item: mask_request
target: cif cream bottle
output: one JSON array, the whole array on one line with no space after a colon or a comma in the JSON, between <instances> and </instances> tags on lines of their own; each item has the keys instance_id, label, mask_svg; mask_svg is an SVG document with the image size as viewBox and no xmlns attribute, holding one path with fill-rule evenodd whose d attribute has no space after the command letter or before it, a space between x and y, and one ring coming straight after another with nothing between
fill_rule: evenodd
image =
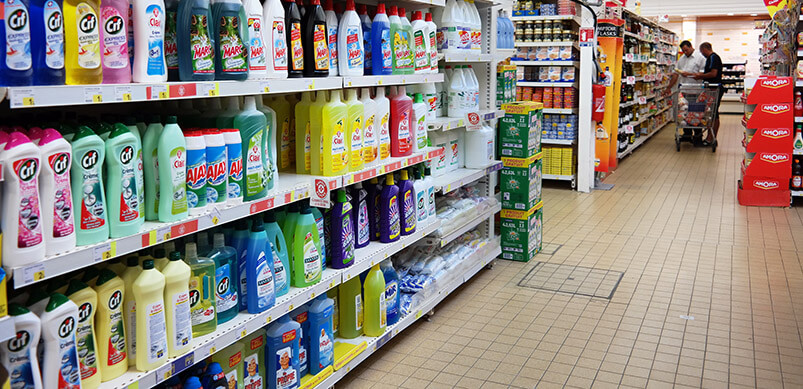
<instances>
[{"instance_id":1,"label":"cif cream bottle","mask_svg":"<svg viewBox=\"0 0 803 389\"><path fill-rule=\"evenodd\" d=\"M105 156L105 142L88 127L80 126L78 132L71 141L72 149L71 182L73 197L73 209L77 212L75 216L76 224L76 245L86 245L99 242L109 238L109 224L107 218L106 200L103 182L103 167Z\"/></svg>"},{"instance_id":2,"label":"cif cream bottle","mask_svg":"<svg viewBox=\"0 0 803 389\"><path fill-rule=\"evenodd\" d=\"M96 353L97 345L95 334L94 319L95 309L97 305L97 293L88 285L80 280L72 279L66 292L69 299L73 301L78 308L77 324L75 333L77 344L81 377L81 388L96 388L100 385L101 377Z\"/></svg>"},{"instance_id":3,"label":"cif cream bottle","mask_svg":"<svg viewBox=\"0 0 803 389\"><path fill-rule=\"evenodd\" d=\"M37 355L42 325L40 319L32 312L19 304L11 303L9 307L9 315L13 317L13 321L16 331L16 336L3 343L0 349L0 362L8 371L11 388L42 389L42 380Z\"/></svg>"},{"instance_id":4,"label":"cif cream bottle","mask_svg":"<svg viewBox=\"0 0 803 389\"><path fill-rule=\"evenodd\" d=\"M190 312L189 282L191 274L191 268L181 260L181 255L178 251L174 251L169 254L169 263L161 270L165 280L164 299L166 306L165 312L167 329L168 357L172 358L187 352L191 346L192 336L192 328Z\"/></svg>"},{"instance_id":5,"label":"cif cream bottle","mask_svg":"<svg viewBox=\"0 0 803 389\"><path fill-rule=\"evenodd\" d=\"M159 185L159 207L158 218L160 222L171 222L183 219L188 216L188 211L186 183L186 143L182 132L177 123L177 118L173 116L168 116L163 130L158 141L157 152L160 178Z\"/></svg>"},{"instance_id":6,"label":"cif cream bottle","mask_svg":"<svg viewBox=\"0 0 803 389\"><path fill-rule=\"evenodd\" d=\"M78 308L72 301L62 294L56 293L51 296L44 311L40 317L42 324L42 336L44 347L44 351L42 359L42 383L44 388L80 388L81 384L76 337L76 330L78 318Z\"/></svg>"},{"instance_id":7,"label":"cif cream bottle","mask_svg":"<svg viewBox=\"0 0 803 389\"><path fill-rule=\"evenodd\" d=\"M54 255L74 248L76 244L75 229L72 202L72 193L70 185L70 168L72 153L70 144L55 129L47 128L43 132L39 141L42 163L39 185L41 199L47 199L42 202L43 222L46 255Z\"/></svg>"},{"instance_id":8,"label":"cif cream bottle","mask_svg":"<svg viewBox=\"0 0 803 389\"><path fill-rule=\"evenodd\" d=\"M64 31L65 37L64 41L66 84L70 85L91 84L100 84L102 80L102 69L100 45L100 38L99 1L91 0L66 0L64 4Z\"/></svg>"},{"instance_id":9,"label":"cif cream bottle","mask_svg":"<svg viewBox=\"0 0 803 389\"><path fill-rule=\"evenodd\" d=\"M136 302L132 293L134 281L137 279L142 271L142 267L139 264L139 260L137 256L129 256L126 260L127 267L123 274L122 279L124 283L124 288L125 292L123 298L123 318L126 337L126 349L128 352L128 366L134 366L136 363Z\"/></svg>"},{"instance_id":10,"label":"cif cream bottle","mask_svg":"<svg viewBox=\"0 0 803 389\"><path fill-rule=\"evenodd\" d=\"M128 370L128 356L126 344L127 343L123 312L123 307L125 291L124 281L112 271L108 269L102 269L98 278L95 289L98 301L95 314L95 331L99 348L97 351L101 380L105 382L118 377Z\"/></svg>"},{"instance_id":11,"label":"cif cream bottle","mask_svg":"<svg viewBox=\"0 0 803 389\"><path fill-rule=\"evenodd\" d=\"M132 292L136 306L136 338L139 342L140 351L136 355L136 369L142 371L150 370L162 365L168 358L164 301L163 297L165 285L165 278L159 271L155 269L153 260L148 259L143 262L143 270L132 285Z\"/></svg>"}]
</instances>

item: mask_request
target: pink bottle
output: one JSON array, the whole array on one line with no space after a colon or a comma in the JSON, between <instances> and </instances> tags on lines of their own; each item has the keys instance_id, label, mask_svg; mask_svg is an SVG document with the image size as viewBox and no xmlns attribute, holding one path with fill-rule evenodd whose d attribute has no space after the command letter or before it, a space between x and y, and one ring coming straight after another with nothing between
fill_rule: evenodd
<instances>
[{"instance_id":1,"label":"pink bottle","mask_svg":"<svg viewBox=\"0 0 803 389\"><path fill-rule=\"evenodd\" d=\"M28 136L31 141L38 145L40 140L44 134L44 130L42 128L38 127L31 127L28 131Z\"/></svg>"},{"instance_id":2,"label":"pink bottle","mask_svg":"<svg viewBox=\"0 0 803 389\"><path fill-rule=\"evenodd\" d=\"M396 157L411 156L415 137L412 119L412 99L407 95L405 85L398 86L398 93L390 98L391 140L391 156Z\"/></svg>"},{"instance_id":3,"label":"pink bottle","mask_svg":"<svg viewBox=\"0 0 803 389\"><path fill-rule=\"evenodd\" d=\"M128 0L102 0L100 9L101 25L101 41L103 84L131 83L131 73L129 55L127 24L128 20L129 4Z\"/></svg>"}]
</instances>

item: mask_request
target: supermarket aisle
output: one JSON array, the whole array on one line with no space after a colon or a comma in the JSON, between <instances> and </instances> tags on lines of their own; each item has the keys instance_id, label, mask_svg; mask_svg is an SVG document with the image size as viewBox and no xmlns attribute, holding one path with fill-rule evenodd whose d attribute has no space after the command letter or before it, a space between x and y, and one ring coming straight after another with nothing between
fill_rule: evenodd
<instances>
[{"instance_id":1,"label":"supermarket aisle","mask_svg":"<svg viewBox=\"0 0 803 389\"><path fill-rule=\"evenodd\" d=\"M349 374L338 387L469 387L641 387L803 387L803 351L798 323L803 321L803 270L800 263L803 248L803 222L800 209L743 208L737 204L735 190L741 151L742 131L737 116L724 116L720 148L715 155L708 149L695 149L686 144L680 153L675 152L671 125L626 159L608 182L617 184L612 191L583 195L559 189L545 189L545 253L558 249L553 255L540 254L538 260L554 265L582 266L625 273L611 300L521 287L517 283L537 265L498 261L493 270L483 272L440 304L430 322L420 320Z\"/></svg>"}]
</instances>

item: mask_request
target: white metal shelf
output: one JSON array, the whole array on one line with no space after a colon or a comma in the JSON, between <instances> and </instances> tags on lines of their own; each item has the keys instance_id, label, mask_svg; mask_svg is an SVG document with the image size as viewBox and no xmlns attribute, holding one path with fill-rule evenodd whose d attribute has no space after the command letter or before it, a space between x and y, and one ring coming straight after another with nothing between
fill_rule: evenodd
<instances>
[{"instance_id":1,"label":"white metal shelf","mask_svg":"<svg viewBox=\"0 0 803 389\"><path fill-rule=\"evenodd\" d=\"M463 225L454 229L450 232L444 235L439 238L441 247L445 246L463 234L474 229L476 226L492 217L501 211L501 203L498 203L489 209L483 212L477 217Z\"/></svg>"},{"instance_id":2,"label":"white metal shelf","mask_svg":"<svg viewBox=\"0 0 803 389\"><path fill-rule=\"evenodd\" d=\"M517 85L520 86L544 87L575 87L579 84L577 81L571 82L551 82L529 81L517 81Z\"/></svg>"},{"instance_id":3,"label":"white metal shelf","mask_svg":"<svg viewBox=\"0 0 803 389\"><path fill-rule=\"evenodd\" d=\"M542 174L542 179L550 180L567 181L573 181L574 179L574 175L564 175L546 174Z\"/></svg>"},{"instance_id":4,"label":"white metal shelf","mask_svg":"<svg viewBox=\"0 0 803 389\"><path fill-rule=\"evenodd\" d=\"M429 122L428 125L430 131L435 130L441 130L445 131L458 128L465 127L465 118L443 117L439 117L434 120ZM504 116L504 111L500 109L495 110L485 110L478 112L482 120L486 121L500 118Z\"/></svg>"},{"instance_id":5,"label":"white metal shelf","mask_svg":"<svg viewBox=\"0 0 803 389\"><path fill-rule=\"evenodd\" d=\"M577 108L543 108L542 111L545 114L573 114L577 113Z\"/></svg>"},{"instance_id":6,"label":"white metal shelf","mask_svg":"<svg viewBox=\"0 0 803 389\"><path fill-rule=\"evenodd\" d=\"M494 55L478 52L474 52L470 50L462 50L463 52L447 52L443 53L443 60L448 63L464 63L479 62L483 63L486 62L490 62L494 59Z\"/></svg>"},{"instance_id":7,"label":"white metal shelf","mask_svg":"<svg viewBox=\"0 0 803 389\"><path fill-rule=\"evenodd\" d=\"M579 44L575 41L556 41L534 42L522 42L518 41L513 44L517 47L559 47L557 46L563 47L570 46L579 49Z\"/></svg>"},{"instance_id":8,"label":"white metal shelf","mask_svg":"<svg viewBox=\"0 0 803 389\"><path fill-rule=\"evenodd\" d=\"M536 61L512 60L511 63L512 65L523 66L571 66L575 67L579 66L579 61L563 61L559 60L551 61Z\"/></svg>"},{"instance_id":9,"label":"white metal shelf","mask_svg":"<svg viewBox=\"0 0 803 389\"><path fill-rule=\"evenodd\" d=\"M542 137L541 143L547 145L571 145L575 144L576 140L558 139L543 139Z\"/></svg>"},{"instance_id":10,"label":"white metal shelf","mask_svg":"<svg viewBox=\"0 0 803 389\"><path fill-rule=\"evenodd\" d=\"M442 175L434 178L438 182L435 186L436 191L440 191L444 194L446 194L468 184L472 183L485 176L493 172L501 170L502 166L502 161L496 161L481 169L476 169L460 168Z\"/></svg>"},{"instance_id":11,"label":"white metal shelf","mask_svg":"<svg viewBox=\"0 0 803 389\"><path fill-rule=\"evenodd\" d=\"M574 22L578 25L582 24L580 16L576 15L551 15L547 16L541 15L535 16L510 16L510 20L514 22L521 21L551 21L570 20Z\"/></svg>"},{"instance_id":12,"label":"white metal shelf","mask_svg":"<svg viewBox=\"0 0 803 389\"><path fill-rule=\"evenodd\" d=\"M443 82L444 75L440 73L431 73L429 74L397 75L374 76L370 75L362 76L358 77L350 76L343 77L343 87L365 87L378 86L395 85L418 84L426 83Z\"/></svg>"}]
</instances>

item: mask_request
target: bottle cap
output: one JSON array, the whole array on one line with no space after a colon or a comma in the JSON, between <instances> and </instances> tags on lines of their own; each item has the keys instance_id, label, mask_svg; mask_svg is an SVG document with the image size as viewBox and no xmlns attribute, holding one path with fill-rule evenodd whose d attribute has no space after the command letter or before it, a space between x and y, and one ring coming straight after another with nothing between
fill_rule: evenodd
<instances>
[{"instance_id":1,"label":"bottle cap","mask_svg":"<svg viewBox=\"0 0 803 389\"><path fill-rule=\"evenodd\" d=\"M253 219L251 226L251 232L259 232L264 231L264 227L262 218L257 217Z\"/></svg>"},{"instance_id":2,"label":"bottle cap","mask_svg":"<svg viewBox=\"0 0 803 389\"><path fill-rule=\"evenodd\" d=\"M219 248L225 246L225 235L222 233L215 233L213 236L213 247L215 248Z\"/></svg>"},{"instance_id":3,"label":"bottle cap","mask_svg":"<svg viewBox=\"0 0 803 389\"><path fill-rule=\"evenodd\" d=\"M428 12L429 13L426 13L425 17L425 21L428 22L429 22L433 21L432 16L432 14Z\"/></svg>"},{"instance_id":4,"label":"bottle cap","mask_svg":"<svg viewBox=\"0 0 803 389\"><path fill-rule=\"evenodd\" d=\"M327 11L333 11L334 9L332 0L326 0L324 4L324 10Z\"/></svg>"},{"instance_id":5,"label":"bottle cap","mask_svg":"<svg viewBox=\"0 0 803 389\"><path fill-rule=\"evenodd\" d=\"M400 8L402 7L398 8L398 15L400 18L404 18L406 17L406 13L405 8Z\"/></svg>"},{"instance_id":6,"label":"bottle cap","mask_svg":"<svg viewBox=\"0 0 803 389\"><path fill-rule=\"evenodd\" d=\"M398 12L397 6L393 5L390 8L389 16L395 16L399 13Z\"/></svg>"},{"instance_id":7,"label":"bottle cap","mask_svg":"<svg viewBox=\"0 0 803 389\"><path fill-rule=\"evenodd\" d=\"M148 259L143 262L143 269L146 270L154 269L154 262L152 259Z\"/></svg>"},{"instance_id":8,"label":"bottle cap","mask_svg":"<svg viewBox=\"0 0 803 389\"><path fill-rule=\"evenodd\" d=\"M152 115L149 117L148 124L159 123L161 124L161 117L158 115Z\"/></svg>"},{"instance_id":9,"label":"bottle cap","mask_svg":"<svg viewBox=\"0 0 803 389\"><path fill-rule=\"evenodd\" d=\"M9 314L12 316L17 316L25 314L30 312L28 309L23 306L19 304L14 303L10 303L12 304L9 304Z\"/></svg>"},{"instance_id":10,"label":"bottle cap","mask_svg":"<svg viewBox=\"0 0 803 389\"><path fill-rule=\"evenodd\" d=\"M413 21L419 20L422 20L422 15L421 11L415 11L412 13Z\"/></svg>"},{"instance_id":11,"label":"bottle cap","mask_svg":"<svg viewBox=\"0 0 803 389\"><path fill-rule=\"evenodd\" d=\"M132 267L139 266L139 260L137 256L130 256L126 258L126 263L127 267Z\"/></svg>"},{"instance_id":12,"label":"bottle cap","mask_svg":"<svg viewBox=\"0 0 803 389\"><path fill-rule=\"evenodd\" d=\"M342 203L348 202L345 190L341 189L340 188L337 192L337 202Z\"/></svg>"},{"instance_id":13,"label":"bottle cap","mask_svg":"<svg viewBox=\"0 0 803 389\"><path fill-rule=\"evenodd\" d=\"M127 126L135 126L137 121L136 120L134 116L127 116L123 119L123 123Z\"/></svg>"},{"instance_id":14,"label":"bottle cap","mask_svg":"<svg viewBox=\"0 0 803 389\"><path fill-rule=\"evenodd\" d=\"M299 212L302 214L311 214L312 212L312 211L309 207L303 209Z\"/></svg>"},{"instance_id":15,"label":"bottle cap","mask_svg":"<svg viewBox=\"0 0 803 389\"><path fill-rule=\"evenodd\" d=\"M265 223L273 223L277 221L275 213L273 211L270 211L266 212L263 219Z\"/></svg>"},{"instance_id":16,"label":"bottle cap","mask_svg":"<svg viewBox=\"0 0 803 389\"><path fill-rule=\"evenodd\" d=\"M181 260L181 256L180 252L176 251L174 251L170 253L169 258L170 261L177 261Z\"/></svg>"},{"instance_id":17,"label":"bottle cap","mask_svg":"<svg viewBox=\"0 0 803 389\"><path fill-rule=\"evenodd\" d=\"M154 254L153 257L156 258L165 258L166 253L164 248L157 248L154 250Z\"/></svg>"},{"instance_id":18,"label":"bottle cap","mask_svg":"<svg viewBox=\"0 0 803 389\"><path fill-rule=\"evenodd\" d=\"M166 120L166 124L177 124L177 117L175 116L167 116ZM291 1L293 0L288 0Z\"/></svg>"},{"instance_id":19,"label":"bottle cap","mask_svg":"<svg viewBox=\"0 0 803 389\"><path fill-rule=\"evenodd\" d=\"M66 291L66 295L71 295L75 293L89 287L86 283L76 279L72 279L69 283L69 285Z\"/></svg>"},{"instance_id":20,"label":"bottle cap","mask_svg":"<svg viewBox=\"0 0 803 389\"><path fill-rule=\"evenodd\" d=\"M346 5L346 11L355 11L355 5L354 0L347 0Z\"/></svg>"},{"instance_id":21,"label":"bottle cap","mask_svg":"<svg viewBox=\"0 0 803 389\"><path fill-rule=\"evenodd\" d=\"M400 179L404 181L409 180L409 175L407 169L404 169L400 171Z\"/></svg>"},{"instance_id":22,"label":"bottle cap","mask_svg":"<svg viewBox=\"0 0 803 389\"><path fill-rule=\"evenodd\" d=\"M111 280L116 277L117 277L117 274L113 271L109 269L104 269L100 271L100 273L96 282L96 286L100 286Z\"/></svg>"},{"instance_id":23,"label":"bottle cap","mask_svg":"<svg viewBox=\"0 0 803 389\"><path fill-rule=\"evenodd\" d=\"M414 94L415 100L414 98L414 103L423 103L423 97L421 93L416 93Z\"/></svg>"},{"instance_id":24,"label":"bottle cap","mask_svg":"<svg viewBox=\"0 0 803 389\"><path fill-rule=\"evenodd\" d=\"M45 311L50 312L56 309L63 304L67 303L70 300L64 295L59 293L55 293L50 296L50 298Z\"/></svg>"},{"instance_id":25,"label":"bottle cap","mask_svg":"<svg viewBox=\"0 0 803 389\"><path fill-rule=\"evenodd\" d=\"M386 177L386 185L394 185L394 183L393 174L387 174Z\"/></svg>"},{"instance_id":26,"label":"bottle cap","mask_svg":"<svg viewBox=\"0 0 803 389\"><path fill-rule=\"evenodd\" d=\"M385 14L386 12L385 8L385 4L383 3L379 3L377 7L377 14Z\"/></svg>"},{"instance_id":27,"label":"bottle cap","mask_svg":"<svg viewBox=\"0 0 803 389\"><path fill-rule=\"evenodd\" d=\"M361 15L367 15L367 6L364 4L359 4L358 7L358 13Z\"/></svg>"}]
</instances>

